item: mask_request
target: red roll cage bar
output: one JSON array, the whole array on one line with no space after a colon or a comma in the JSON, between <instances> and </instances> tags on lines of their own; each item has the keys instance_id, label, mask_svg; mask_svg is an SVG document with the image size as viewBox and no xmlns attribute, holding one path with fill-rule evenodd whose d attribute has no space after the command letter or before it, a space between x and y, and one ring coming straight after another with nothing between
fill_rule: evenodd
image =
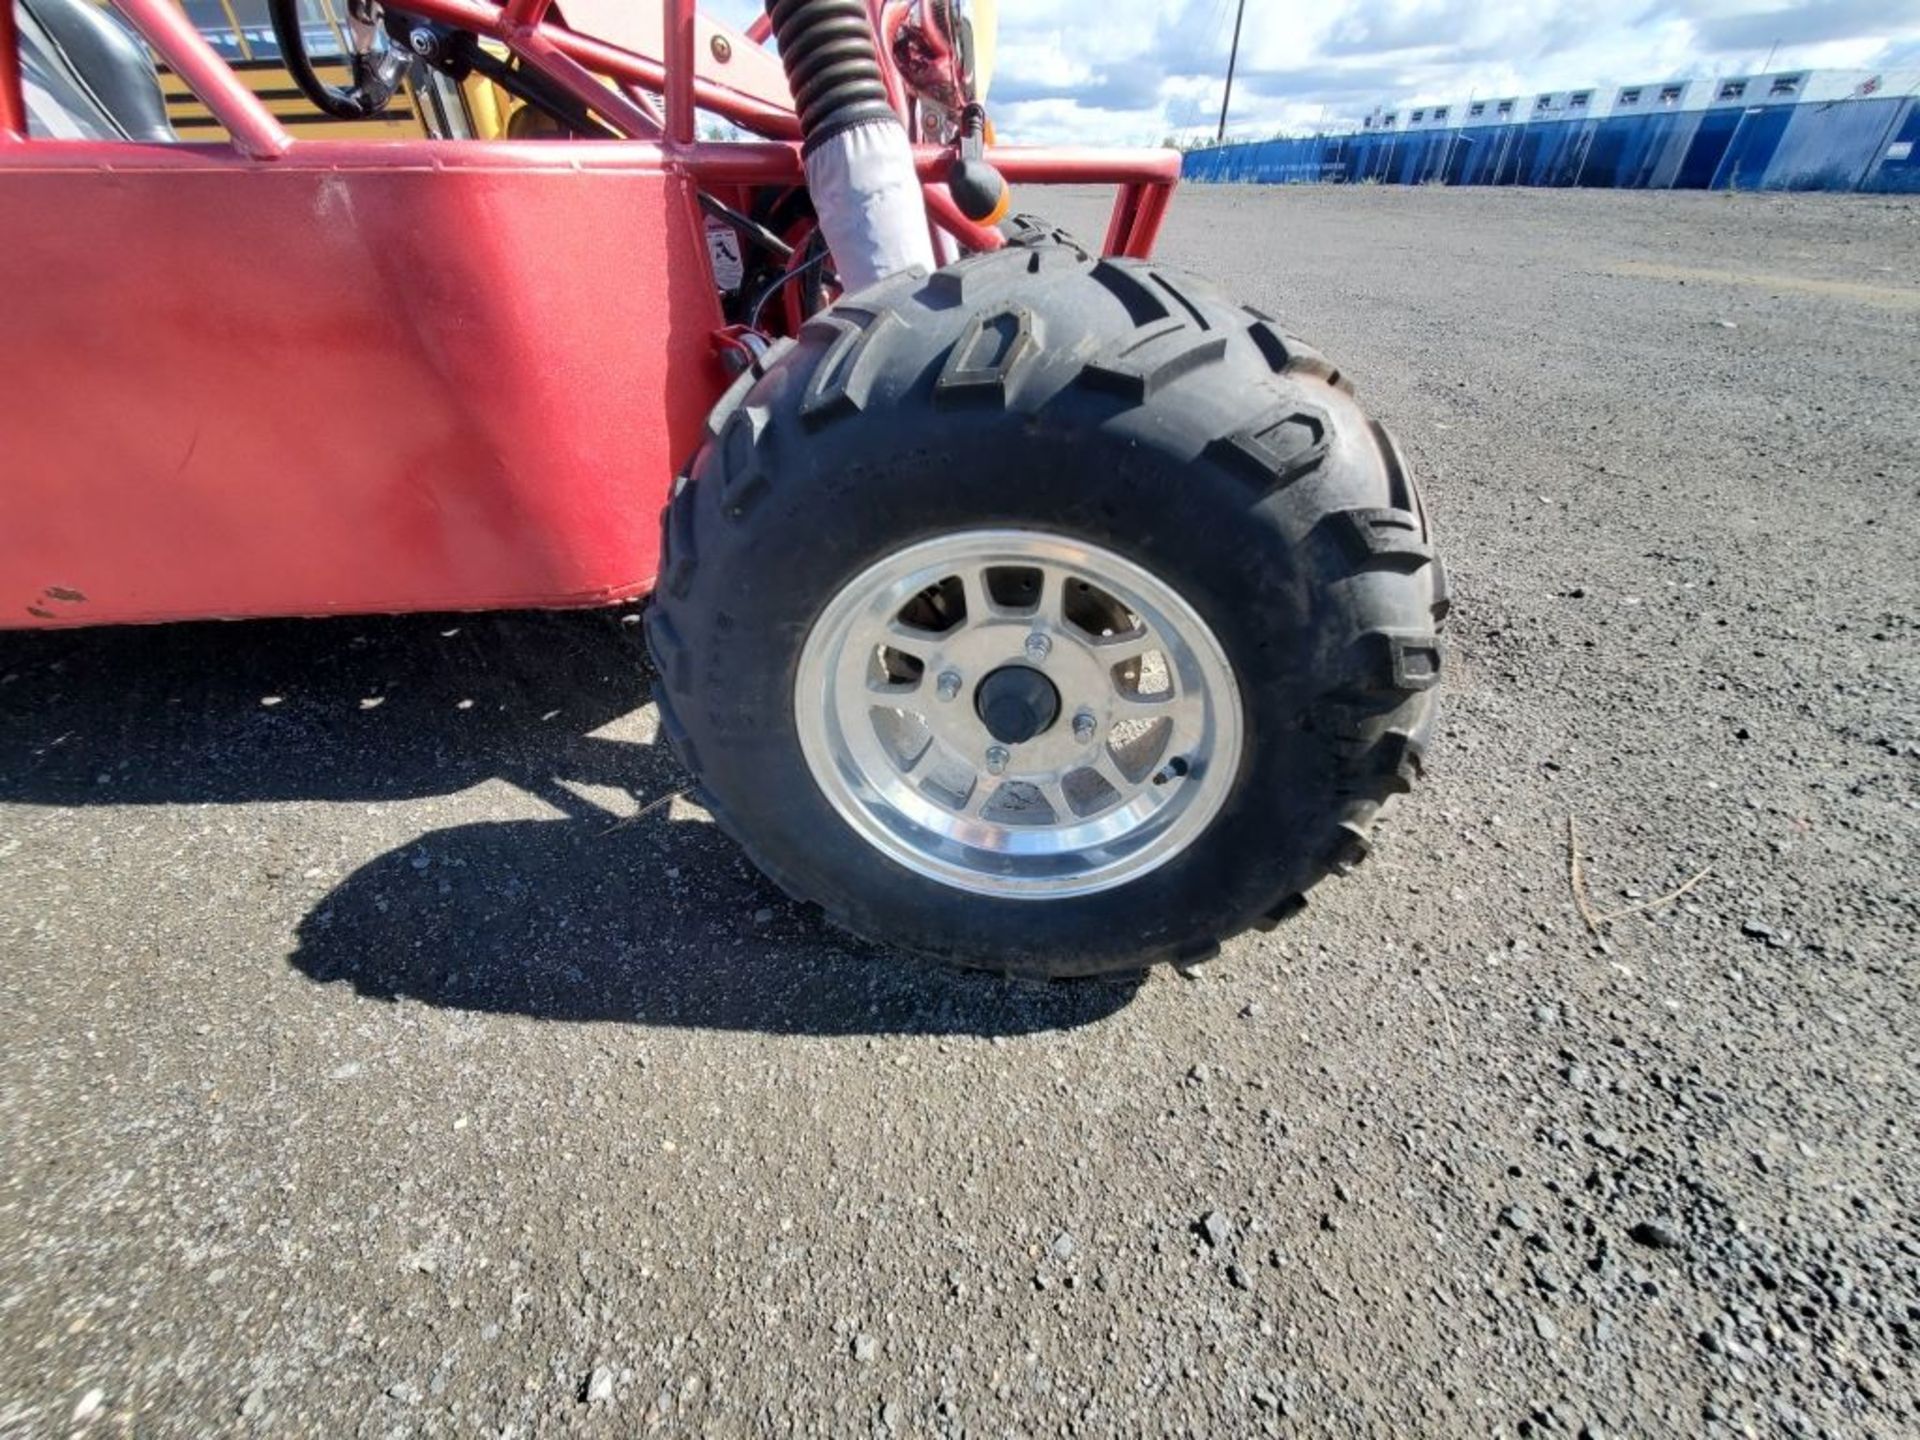
<instances>
[{"instance_id":1,"label":"red roll cage bar","mask_svg":"<svg viewBox=\"0 0 1920 1440\"><path fill-rule=\"evenodd\" d=\"M694 0L661 0L661 55L650 55L584 34L551 17L552 0L406 0L405 11L492 39L587 105L626 140L660 147L662 161L704 184L797 185L804 183L797 122L789 95L750 81L739 88L702 73L697 61L700 29L706 25L715 61L725 61L734 44L763 44L771 28L762 16L743 34L701 19ZM379 168L383 142L296 142L243 83L172 0L113 0L113 4L230 133L233 150L253 161L271 161L322 144L343 164ZM1108 254L1144 257L1150 254L1179 174L1179 155L1169 150L994 146L988 156L1011 184L1103 183L1120 187L1103 247ZM963 218L942 183L952 154L942 147L918 145L914 153L931 220L973 249L998 248L1001 238ZM0 0L0 163L27 133L11 0ZM745 142L701 142L695 135L696 109L708 109L761 138ZM906 103L890 66L887 79L904 118Z\"/></svg>"}]
</instances>

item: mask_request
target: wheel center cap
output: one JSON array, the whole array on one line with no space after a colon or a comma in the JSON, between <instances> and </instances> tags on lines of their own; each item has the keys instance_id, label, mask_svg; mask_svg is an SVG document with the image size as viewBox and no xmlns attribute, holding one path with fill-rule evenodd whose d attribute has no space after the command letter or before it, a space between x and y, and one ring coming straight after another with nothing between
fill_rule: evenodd
<instances>
[{"instance_id":1,"label":"wheel center cap","mask_svg":"<svg viewBox=\"0 0 1920 1440\"><path fill-rule=\"evenodd\" d=\"M1040 671L1024 665L1006 665L992 672L978 685L975 694L975 711L996 741L1008 745L1023 743L1045 732L1056 720L1060 712L1060 696L1054 684Z\"/></svg>"}]
</instances>

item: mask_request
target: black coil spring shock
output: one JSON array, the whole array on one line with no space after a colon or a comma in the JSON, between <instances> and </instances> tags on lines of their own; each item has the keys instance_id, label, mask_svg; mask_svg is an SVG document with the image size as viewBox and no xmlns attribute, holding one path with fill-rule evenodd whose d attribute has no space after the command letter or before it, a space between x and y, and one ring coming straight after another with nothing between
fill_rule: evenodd
<instances>
[{"instance_id":1,"label":"black coil spring shock","mask_svg":"<svg viewBox=\"0 0 1920 1440\"><path fill-rule=\"evenodd\" d=\"M806 154L834 135L867 121L894 119L878 55L877 41L863 0L765 0L798 114Z\"/></svg>"}]
</instances>

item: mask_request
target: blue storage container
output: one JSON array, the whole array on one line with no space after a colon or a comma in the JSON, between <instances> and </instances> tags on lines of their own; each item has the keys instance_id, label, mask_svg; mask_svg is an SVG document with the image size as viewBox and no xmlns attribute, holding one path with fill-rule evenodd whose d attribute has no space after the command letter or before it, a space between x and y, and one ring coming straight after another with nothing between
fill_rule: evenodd
<instances>
[{"instance_id":1,"label":"blue storage container","mask_svg":"<svg viewBox=\"0 0 1920 1440\"><path fill-rule=\"evenodd\" d=\"M1896 113L1890 120L1884 140L1876 143L1875 154L1860 184L1860 188L1883 193L1920 194L1920 102L1909 96L1902 100Z\"/></svg>"},{"instance_id":2,"label":"blue storage container","mask_svg":"<svg viewBox=\"0 0 1920 1440\"><path fill-rule=\"evenodd\" d=\"M1407 111L1423 117L1405 129L1392 125L1343 134L1239 142L1190 151L1183 160L1182 176L1198 183L1360 183L1804 190L1811 189L1920 193L1920 73L1790 72L1621 87L1611 102L1594 103L1595 91L1561 92Z\"/></svg>"}]
</instances>

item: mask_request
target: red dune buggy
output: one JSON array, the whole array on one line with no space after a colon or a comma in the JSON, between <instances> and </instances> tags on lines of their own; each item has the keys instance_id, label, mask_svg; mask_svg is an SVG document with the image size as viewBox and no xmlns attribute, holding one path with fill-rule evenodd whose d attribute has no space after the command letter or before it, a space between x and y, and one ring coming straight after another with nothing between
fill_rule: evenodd
<instances>
[{"instance_id":1,"label":"red dune buggy","mask_svg":"<svg viewBox=\"0 0 1920 1440\"><path fill-rule=\"evenodd\" d=\"M1009 971L1065 976L1209 955L1223 936L1283 919L1316 881L1361 859L1376 810L1415 778L1430 725L1447 593L1408 466L1332 365L1261 314L1148 259L1179 170L1172 152L1034 150L994 145L981 85L990 39L962 0L773 0L745 33L700 18L691 2L352 0L349 49L326 78L294 0L270 0L281 54L301 93L328 116L368 117L421 77L495 83L525 112L511 139L296 140L169 0L114 0L131 28L78 0L0 0L0 625L28 626L609 603L646 597L662 727L712 815L780 885L873 940ZM1009 185L1099 181L1118 186L1110 227L1097 250L1030 219L1004 219ZM196 93L231 143L178 143L157 100L154 56ZM700 113L753 139L696 139Z\"/></svg>"}]
</instances>

